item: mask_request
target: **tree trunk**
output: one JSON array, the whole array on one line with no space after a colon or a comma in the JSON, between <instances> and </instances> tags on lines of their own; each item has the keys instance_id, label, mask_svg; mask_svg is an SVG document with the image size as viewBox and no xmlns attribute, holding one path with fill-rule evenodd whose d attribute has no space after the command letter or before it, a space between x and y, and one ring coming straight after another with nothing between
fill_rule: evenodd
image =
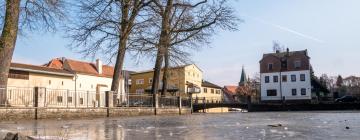
<instances>
[{"instance_id":1,"label":"tree trunk","mask_svg":"<svg viewBox=\"0 0 360 140\"><path fill-rule=\"evenodd\" d=\"M128 37L129 36L127 32L131 29L133 21L129 22L129 8L130 1L123 1L122 4L123 5L122 9L121 26L120 24L121 30L121 34L119 37L119 43L116 61L114 70L112 83L111 87L111 91L114 91L115 97L119 94L120 91L119 90L120 82L123 77L123 67L126 50L126 48Z\"/></svg>"},{"instance_id":2,"label":"tree trunk","mask_svg":"<svg viewBox=\"0 0 360 140\"><path fill-rule=\"evenodd\" d=\"M0 89L1 87L5 87L7 86L7 82L9 70L13 54L15 47L17 36L18 28L19 14L20 0L6 0L6 9L4 25L0 38ZM0 95L0 103L2 103L5 99L6 101L6 95L4 95L6 94Z\"/></svg>"},{"instance_id":3,"label":"tree trunk","mask_svg":"<svg viewBox=\"0 0 360 140\"><path fill-rule=\"evenodd\" d=\"M151 89L151 93L153 96L153 105L154 107L158 107L158 96L157 98L158 93L156 92L158 92L158 88L160 79L159 79L160 77L161 67L163 59L163 55L164 53L162 48L159 48L157 54L155 65L153 77L152 87Z\"/></svg>"},{"instance_id":4,"label":"tree trunk","mask_svg":"<svg viewBox=\"0 0 360 140\"><path fill-rule=\"evenodd\" d=\"M114 97L115 97L119 96L119 89L121 79L123 79L123 68L124 60L125 56L126 48L127 39L124 39L124 37L122 37L119 43L119 46L116 61L114 70L112 83L111 87L111 91L114 91Z\"/></svg>"},{"instance_id":5,"label":"tree trunk","mask_svg":"<svg viewBox=\"0 0 360 140\"><path fill-rule=\"evenodd\" d=\"M163 80L162 78L163 84L161 92L161 95L164 96L165 96L167 92L168 81L167 77L168 79L168 75L169 61L169 53L168 48L167 46L165 52L164 57L164 61L163 76Z\"/></svg>"},{"instance_id":6,"label":"tree trunk","mask_svg":"<svg viewBox=\"0 0 360 140\"><path fill-rule=\"evenodd\" d=\"M155 66L154 68L153 81L152 85L151 94L153 94L153 103L155 108L159 107L158 106L158 96L157 98L158 92L158 87L160 79L160 74L165 50L164 50L168 41L170 41L166 39L169 38L170 34L170 18L171 12L173 5L173 0L167 0L167 4L163 13L161 13L162 20L162 24L160 37L159 42L158 49Z\"/></svg>"}]
</instances>

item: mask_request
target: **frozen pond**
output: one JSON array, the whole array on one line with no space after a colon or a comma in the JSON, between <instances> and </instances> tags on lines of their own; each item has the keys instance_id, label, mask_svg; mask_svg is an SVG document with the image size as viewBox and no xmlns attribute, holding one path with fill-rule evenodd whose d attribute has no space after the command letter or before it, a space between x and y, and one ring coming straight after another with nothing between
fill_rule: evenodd
<instances>
[{"instance_id":1,"label":"frozen pond","mask_svg":"<svg viewBox=\"0 0 360 140\"><path fill-rule=\"evenodd\" d=\"M177 116L151 116L137 117L115 118L76 120L46 120L32 121L10 122L2 122L0 125L0 131L14 131L21 132L27 135L36 136L42 138L57 138L61 137L67 139L94 139L98 140L105 139L128 139L137 140L160 139L192 139L196 140L229 139L242 139L246 140L273 139L331 139L359 139L360 135L360 112L352 112L349 111L345 112L270 112L248 113L201 114ZM273 124L281 124L281 127L267 126Z\"/></svg>"}]
</instances>

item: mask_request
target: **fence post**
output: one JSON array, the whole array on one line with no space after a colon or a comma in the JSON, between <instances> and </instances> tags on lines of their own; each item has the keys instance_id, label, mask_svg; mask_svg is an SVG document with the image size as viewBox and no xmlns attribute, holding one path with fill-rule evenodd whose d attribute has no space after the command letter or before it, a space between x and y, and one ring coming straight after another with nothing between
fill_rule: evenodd
<instances>
[{"instance_id":1,"label":"fence post","mask_svg":"<svg viewBox=\"0 0 360 140\"><path fill-rule=\"evenodd\" d=\"M158 93L154 93L156 94L153 94L153 103L154 111L154 115L157 115L157 111L159 104Z\"/></svg>"},{"instance_id":2,"label":"fence post","mask_svg":"<svg viewBox=\"0 0 360 140\"><path fill-rule=\"evenodd\" d=\"M193 102L192 95L193 94L189 93L190 107L191 112L190 112L192 115L193 111Z\"/></svg>"},{"instance_id":3,"label":"fence post","mask_svg":"<svg viewBox=\"0 0 360 140\"><path fill-rule=\"evenodd\" d=\"M75 91L74 102L75 109L77 106L77 91Z\"/></svg>"},{"instance_id":4,"label":"fence post","mask_svg":"<svg viewBox=\"0 0 360 140\"><path fill-rule=\"evenodd\" d=\"M203 113L207 112L206 111L206 108L205 110L206 106L206 99L207 98L203 97Z\"/></svg>"},{"instance_id":5,"label":"fence post","mask_svg":"<svg viewBox=\"0 0 360 140\"><path fill-rule=\"evenodd\" d=\"M107 117L111 116L110 115L110 107L113 107L113 92L111 91L106 91L105 94L105 105L107 108Z\"/></svg>"},{"instance_id":6,"label":"fence post","mask_svg":"<svg viewBox=\"0 0 360 140\"><path fill-rule=\"evenodd\" d=\"M34 87L34 98L33 96L34 100L34 104L33 105L35 109L35 116L34 117L36 121L38 118L38 114L37 116L38 112L38 101L39 97L38 99L39 95L39 87Z\"/></svg>"},{"instance_id":7,"label":"fence post","mask_svg":"<svg viewBox=\"0 0 360 140\"><path fill-rule=\"evenodd\" d=\"M69 95L69 90L67 90L66 93L67 97L66 95L66 105L67 109L69 107L68 104L69 99L68 101Z\"/></svg>"},{"instance_id":8,"label":"fence post","mask_svg":"<svg viewBox=\"0 0 360 140\"><path fill-rule=\"evenodd\" d=\"M178 98L179 114L180 116L182 113L182 100L180 95Z\"/></svg>"},{"instance_id":9,"label":"fence post","mask_svg":"<svg viewBox=\"0 0 360 140\"><path fill-rule=\"evenodd\" d=\"M86 102L88 108L89 106L88 107L89 99L89 91L87 91L87 96L86 100L87 104Z\"/></svg>"}]
</instances>

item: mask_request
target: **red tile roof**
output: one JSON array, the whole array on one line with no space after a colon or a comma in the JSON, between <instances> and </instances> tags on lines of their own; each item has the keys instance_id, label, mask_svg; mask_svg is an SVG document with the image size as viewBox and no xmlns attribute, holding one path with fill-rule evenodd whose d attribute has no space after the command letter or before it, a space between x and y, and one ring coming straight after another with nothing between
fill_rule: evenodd
<instances>
[{"instance_id":1,"label":"red tile roof","mask_svg":"<svg viewBox=\"0 0 360 140\"><path fill-rule=\"evenodd\" d=\"M63 69L63 64L62 60L58 59L52 59L50 62L42 66L45 66L51 68L59 69Z\"/></svg>"},{"instance_id":2,"label":"red tile roof","mask_svg":"<svg viewBox=\"0 0 360 140\"><path fill-rule=\"evenodd\" d=\"M66 62L69 66L71 70L77 73L85 74L90 75L102 77L112 77L114 72L114 67L105 65L102 66L102 74L99 74L97 70L96 65L92 63L80 61L76 60L66 59Z\"/></svg>"},{"instance_id":3,"label":"red tile roof","mask_svg":"<svg viewBox=\"0 0 360 140\"><path fill-rule=\"evenodd\" d=\"M224 93L231 95L235 95L236 93L236 89L237 91L238 86L224 86Z\"/></svg>"}]
</instances>

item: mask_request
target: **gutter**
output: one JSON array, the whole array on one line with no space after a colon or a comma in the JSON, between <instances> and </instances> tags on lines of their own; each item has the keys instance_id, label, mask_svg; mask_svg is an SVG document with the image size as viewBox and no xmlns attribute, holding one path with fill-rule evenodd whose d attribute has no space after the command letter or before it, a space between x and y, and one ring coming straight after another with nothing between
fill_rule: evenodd
<instances>
[{"instance_id":1,"label":"gutter","mask_svg":"<svg viewBox=\"0 0 360 140\"><path fill-rule=\"evenodd\" d=\"M75 74L71 74L69 73L70 74L65 73L55 72L51 72L39 70L28 69L22 68L10 67L10 69L14 70L25 71L37 73L50 74L55 75L66 76L73 77L74 75Z\"/></svg>"}]
</instances>

